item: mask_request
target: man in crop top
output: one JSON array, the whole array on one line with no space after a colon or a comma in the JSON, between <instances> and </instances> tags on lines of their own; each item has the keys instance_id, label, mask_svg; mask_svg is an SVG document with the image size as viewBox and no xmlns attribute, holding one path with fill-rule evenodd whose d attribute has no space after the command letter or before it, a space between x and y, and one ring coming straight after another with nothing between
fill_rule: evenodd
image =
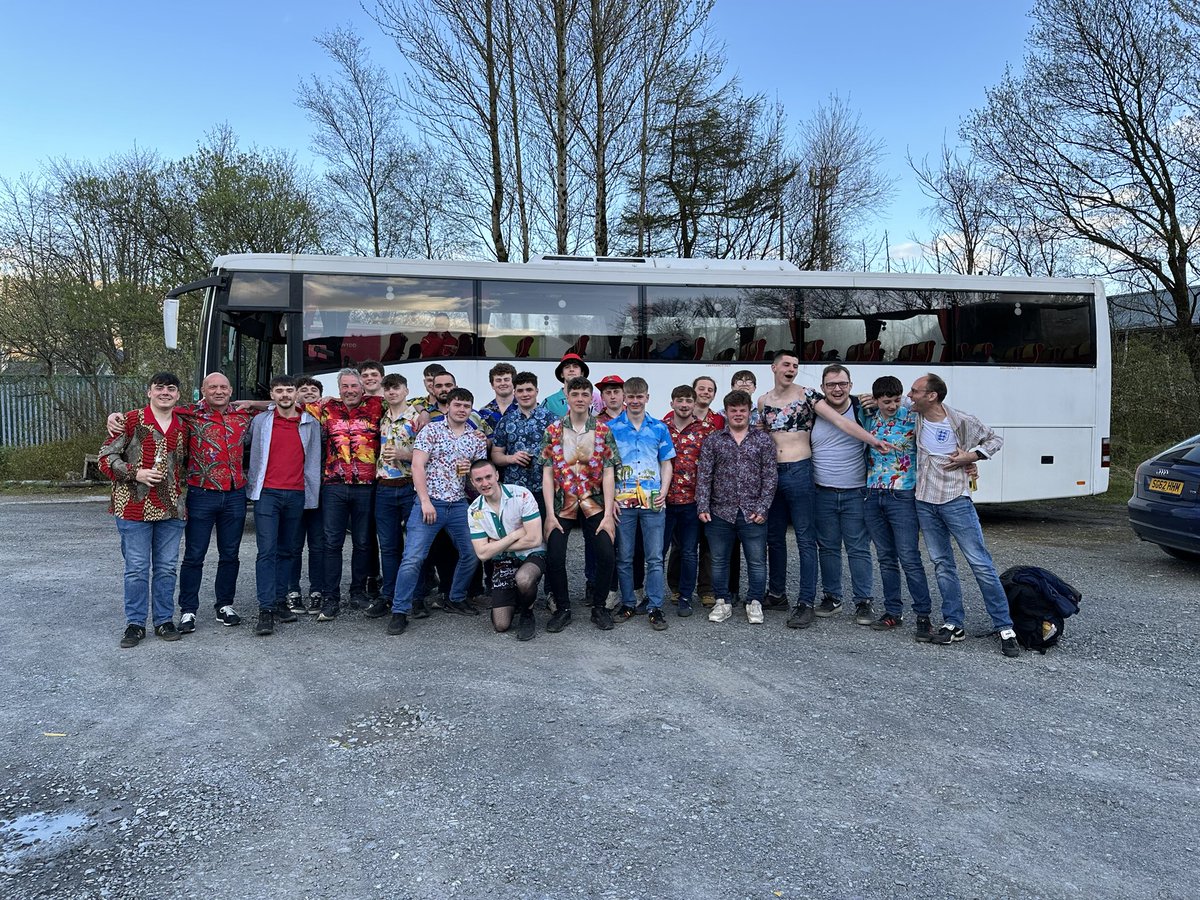
<instances>
[{"instance_id":1,"label":"man in crop top","mask_svg":"<svg viewBox=\"0 0 1200 900\"><path fill-rule=\"evenodd\" d=\"M785 349L777 352L772 360L773 388L758 399L760 425L775 442L778 470L778 487L768 515L768 593L766 607L787 594L786 528L790 523L794 529L800 560L800 584L797 602L786 624L792 628L807 628L813 623L817 573L817 551L815 537L814 485L812 468L811 431L818 415L842 431L879 450L888 450L888 446L830 408L820 393L795 383L799 368L799 356L792 350Z\"/></svg>"}]
</instances>

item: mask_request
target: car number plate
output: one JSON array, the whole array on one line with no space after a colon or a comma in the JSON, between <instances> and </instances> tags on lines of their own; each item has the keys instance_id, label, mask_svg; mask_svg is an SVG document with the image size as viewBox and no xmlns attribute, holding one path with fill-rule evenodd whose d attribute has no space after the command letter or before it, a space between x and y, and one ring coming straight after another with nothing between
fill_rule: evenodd
<instances>
[{"instance_id":1,"label":"car number plate","mask_svg":"<svg viewBox=\"0 0 1200 900\"><path fill-rule=\"evenodd\" d=\"M1154 478L1150 480L1148 487L1150 491L1176 495L1181 495L1184 482Z\"/></svg>"}]
</instances>

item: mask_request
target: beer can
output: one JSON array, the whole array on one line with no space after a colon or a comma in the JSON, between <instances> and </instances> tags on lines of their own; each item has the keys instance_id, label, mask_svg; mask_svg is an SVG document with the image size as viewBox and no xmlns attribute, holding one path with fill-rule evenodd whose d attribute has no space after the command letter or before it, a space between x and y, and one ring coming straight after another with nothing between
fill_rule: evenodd
<instances>
[{"instance_id":1,"label":"beer can","mask_svg":"<svg viewBox=\"0 0 1200 900\"><path fill-rule=\"evenodd\" d=\"M657 502L660 493L658 490L650 490L647 495L648 497L649 509L658 509Z\"/></svg>"}]
</instances>

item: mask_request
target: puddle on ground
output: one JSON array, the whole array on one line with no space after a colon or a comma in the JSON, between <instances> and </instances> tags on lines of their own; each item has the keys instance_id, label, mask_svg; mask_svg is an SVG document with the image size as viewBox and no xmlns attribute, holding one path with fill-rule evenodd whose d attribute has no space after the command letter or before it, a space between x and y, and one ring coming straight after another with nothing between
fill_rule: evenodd
<instances>
[{"instance_id":1,"label":"puddle on ground","mask_svg":"<svg viewBox=\"0 0 1200 900\"><path fill-rule=\"evenodd\" d=\"M0 859L9 864L29 854L41 855L52 854L72 843L79 833L89 822L88 816L82 813L68 811L57 813L34 812L10 820L0 821Z\"/></svg>"}]
</instances>

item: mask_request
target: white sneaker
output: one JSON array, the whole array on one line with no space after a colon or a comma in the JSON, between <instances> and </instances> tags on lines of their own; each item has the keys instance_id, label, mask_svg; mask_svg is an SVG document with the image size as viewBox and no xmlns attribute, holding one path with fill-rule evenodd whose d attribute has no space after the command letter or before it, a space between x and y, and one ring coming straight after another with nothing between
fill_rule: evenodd
<instances>
[{"instance_id":1,"label":"white sneaker","mask_svg":"<svg viewBox=\"0 0 1200 900\"><path fill-rule=\"evenodd\" d=\"M719 623L728 620L732 614L732 608L730 604L721 600L717 600L709 614L708 618L710 622Z\"/></svg>"},{"instance_id":2,"label":"white sneaker","mask_svg":"<svg viewBox=\"0 0 1200 900\"><path fill-rule=\"evenodd\" d=\"M605 608L610 611L615 610L620 604L620 595L618 591L614 590L610 590L605 602Z\"/></svg>"},{"instance_id":3,"label":"white sneaker","mask_svg":"<svg viewBox=\"0 0 1200 900\"><path fill-rule=\"evenodd\" d=\"M764 624L764 615L761 602L756 600L746 604L746 613L748 624Z\"/></svg>"}]
</instances>

